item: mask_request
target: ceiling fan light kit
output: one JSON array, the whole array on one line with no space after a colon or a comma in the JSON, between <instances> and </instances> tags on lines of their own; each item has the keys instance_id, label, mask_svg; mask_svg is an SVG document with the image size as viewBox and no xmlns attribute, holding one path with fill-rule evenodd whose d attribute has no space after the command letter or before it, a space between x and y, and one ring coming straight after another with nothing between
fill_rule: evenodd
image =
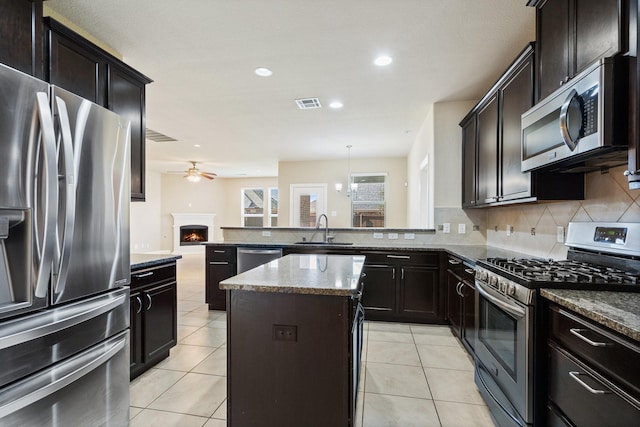
<instances>
[{"instance_id":1,"label":"ceiling fan light kit","mask_svg":"<svg viewBox=\"0 0 640 427\"><path fill-rule=\"evenodd\" d=\"M183 177L187 179L189 182L193 182L195 183L200 181L203 177L207 179L212 180L218 175L212 172L207 172L201 171L196 167L197 162L193 161L189 162L193 165L185 171L179 172L167 172L170 173L176 173L185 174Z\"/></svg>"}]
</instances>

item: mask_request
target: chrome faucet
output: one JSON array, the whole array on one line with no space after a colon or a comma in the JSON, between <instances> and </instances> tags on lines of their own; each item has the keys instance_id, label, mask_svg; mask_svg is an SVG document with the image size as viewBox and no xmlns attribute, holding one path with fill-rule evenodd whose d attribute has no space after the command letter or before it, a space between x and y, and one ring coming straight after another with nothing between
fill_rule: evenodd
<instances>
[{"instance_id":1,"label":"chrome faucet","mask_svg":"<svg viewBox=\"0 0 640 427\"><path fill-rule=\"evenodd\" d=\"M316 226L316 230L320 228L321 219L324 217L325 221L324 233L323 242L328 243L333 237L328 235L328 218L326 214L321 214L318 218Z\"/></svg>"}]
</instances>

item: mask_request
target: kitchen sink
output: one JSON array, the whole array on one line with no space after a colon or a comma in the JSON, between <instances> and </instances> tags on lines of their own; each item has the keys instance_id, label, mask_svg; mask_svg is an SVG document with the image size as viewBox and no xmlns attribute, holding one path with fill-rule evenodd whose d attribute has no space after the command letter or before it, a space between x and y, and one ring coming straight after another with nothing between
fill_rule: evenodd
<instances>
[{"instance_id":1,"label":"kitchen sink","mask_svg":"<svg viewBox=\"0 0 640 427\"><path fill-rule=\"evenodd\" d=\"M347 242L325 242L305 241L299 241L301 242L296 242L293 244L312 245L329 245L329 246L333 245L337 245L344 246L353 245L353 243Z\"/></svg>"}]
</instances>

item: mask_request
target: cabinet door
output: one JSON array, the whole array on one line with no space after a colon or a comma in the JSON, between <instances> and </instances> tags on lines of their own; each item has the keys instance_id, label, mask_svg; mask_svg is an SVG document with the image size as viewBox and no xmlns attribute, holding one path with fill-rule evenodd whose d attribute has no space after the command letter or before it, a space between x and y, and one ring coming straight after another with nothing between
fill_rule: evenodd
<instances>
[{"instance_id":1,"label":"cabinet door","mask_svg":"<svg viewBox=\"0 0 640 427\"><path fill-rule=\"evenodd\" d=\"M363 270L366 275L363 279L363 290L362 303L365 309L365 316L369 319L376 319L385 314L391 314L395 311L396 301L395 268L389 265L365 265Z\"/></svg>"},{"instance_id":2,"label":"cabinet door","mask_svg":"<svg viewBox=\"0 0 640 427\"><path fill-rule=\"evenodd\" d=\"M142 348L143 332L142 314L143 308L142 297L140 292L135 292L130 294L130 371L133 377L137 370L141 369L143 362L143 352Z\"/></svg>"},{"instance_id":3,"label":"cabinet door","mask_svg":"<svg viewBox=\"0 0 640 427\"><path fill-rule=\"evenodd\" d=\"M48 80L51 84L57 85L99 105L104 105L104 100L106 64L102 60L83 45L57 32L53 29L49 29Z\"/></svg>"},{"instance_id":4,"label":"cabinet door","mask_svg":"<svg viewBox=\"0 0 640 427\"><path fill-rule=\"evenodd\" d=\"M399 306L399 313L403 316L408 316L417 320L421 320L430 319L437 320L439 315L439 291L438 269L425 267L404 266L400 267Z\"/></svg>"},{"instance_id":5,"label":"cabinet door","mask_svg":"<svg viewBox=\"0 0 640 427\"><path fill-rule=\"evenodd\" d=\"M458 287L461 282L460 278L449 270L448 269L447 276L447 316L449 323L455 334L459 337L461 336L462 326L462 314L461 316L462 304L461 298L458 292Z\"/></svg>"},{"instance_id":6,"label":"cabinet door","mask_svg":"<svg viewBox=\"0 0 640 427\"><path fill-rule=\"evenodd\" d=\"M502 114L501 151L501 199L512 199L531 196L531 173L522 173L521 168L521 115L533 106L533 55L529 55L511 77L500 90L502 106L501 110Z\"/></svg>"},{"instance_id":7,"label":"cabinet door","mask_svg":"<svg viewBox=\"0 0 640 427\"><path fill-rule=\"evenodd\" d=\"M462 195L463 199L462 201L463 207L475 206L477 198L476 190L476 116L474 113L467 121L462 124L462 178L463 182Z\"/></svg>"},{"instance_id":8,"label":"cabinet door","mask_svg":"<svg viewBox=\"0 0 640 427\"><path fill-rule=\"evenodd\" d=\"M569 0L547 0L537 11L537 51L539 79L538 100L541 100L558 88L570 75L570 59L569 32L570 25L569 16Z\"/></svg>"},{"instance_id":9,"label":"cabinet door","mask_svg":"<svg viewBox=\"0 0 640 427\"><path fill-rule=\"evenodd\" d=\"M107 107L131 122L131 200L145 201L145 84L117 66L109 64L108 71L107 94L108 98Z\"/></svg>"},{"instance_id":10,"label":"cabinet door","mask_svg":"<svg viewBox=\"0 0 640 427\"><path fill-rule=\"evenodd\" d=\"M42 78L42 1L24 0L0 0L0 62L26 73Z\"/></svg>"},{"instance_id":11,"label":"cabinet door","mask_svg":"<svg viewBox=\"0 0 640 427\"><path fill-rule=\"evenodd\" d=\"M475 287L465 281L462 281L463 285L459 288L462 294L462 326L461 337L471 351L474 352L475 346Z\"/></svg>"},{"instance_id":12,"label":"cabinet door","mask_svg":"<svg viewBox=\"0 0 640 427\"><path fill-rule=\"evenodd\" d=\"M622 51L622 45L620 13L618 6L619 0L575 0L575 37L576 55L575 74L579 73L592 63L600 58L612 56Z\"/></svg>"},{"instance_id":13,"label":"cabinet door","mask_svg":"<svg viewBox=\"0 0 640 427\"><path fill-rule=\"evenodd\" d=\"M176 283L174 282L155 287L142 292L144 308L144 358L145 362L152 360L166 352L177 343L177 304Z\"/></svg>"},{"instance_id":14,"label":"cabinet door","mask_svg":"<svg viewBox=\"0 0 640 427\"><path fill-rule=\"evenodd\" d=\"M477 124L478 128L478 146L477 155L478 179L477 183L478 201L479 204L496 202L498 198L498 109L497 95L494 95L479 112Z\"/></svg>"},{"instance_id":15,"label":"cabinet door","mask_svg":"<svg viewBox=\"0 0 640 427\"><path fill-rule=\"evenodd\" d=\"M210 310L226 310L226 291L219 288L219 282L235 275L236 273L236 264L225 262L209 262L207 267L206 290L206 300Z\"/></svg>"}]
</instances>

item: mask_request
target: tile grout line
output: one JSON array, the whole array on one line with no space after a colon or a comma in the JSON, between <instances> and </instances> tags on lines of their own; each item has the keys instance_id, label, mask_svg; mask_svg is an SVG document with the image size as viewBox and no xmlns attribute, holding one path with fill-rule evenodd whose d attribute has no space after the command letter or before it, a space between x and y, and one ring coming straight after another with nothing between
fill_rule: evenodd
<instances>
[{"instance_id":1,"label":"tile grout line","mask_svg":"<svg viewBox=\"0 0 640 427\"><path fill-rule=\"evenodd\" d=\"M430 383L423 364L421 356L416 343L414 333L412 328L410 326L410 330L413 342L416 349L416 352L420 361L421 369L425 379L428 388L429 394L433 403L434 408L439 425L442 426L441 418L435 401Z\"/></svg>"}]
</instances>

